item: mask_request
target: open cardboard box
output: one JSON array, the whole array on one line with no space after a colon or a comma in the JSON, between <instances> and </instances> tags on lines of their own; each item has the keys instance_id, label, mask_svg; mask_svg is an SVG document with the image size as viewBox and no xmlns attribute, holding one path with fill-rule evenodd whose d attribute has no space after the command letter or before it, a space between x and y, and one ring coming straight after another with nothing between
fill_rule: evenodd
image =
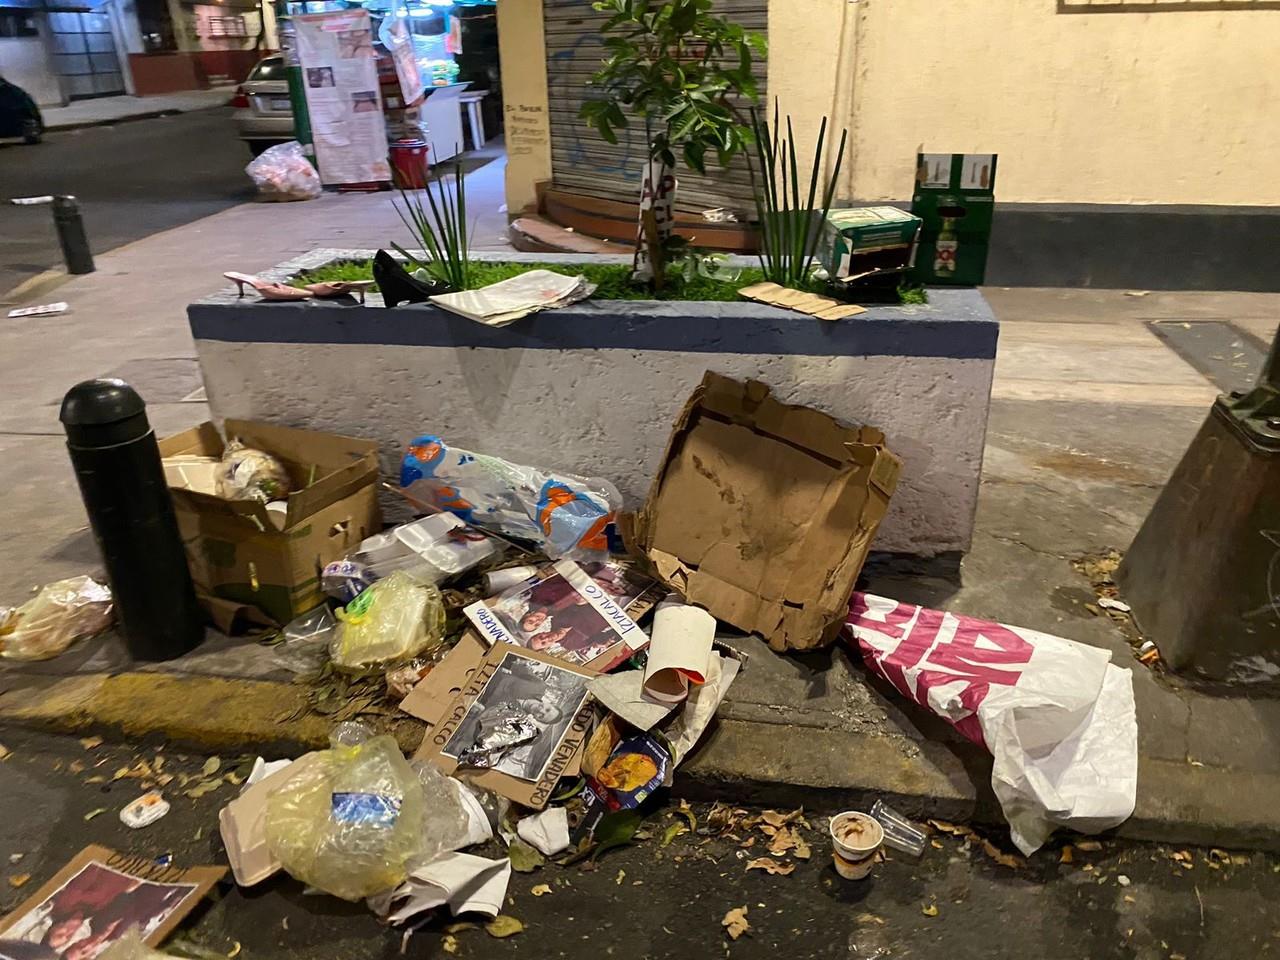
<instances>
[{"instance_id":1,"label":"open cardboard box","mask_svg":"<svg viewBox=\"0 0 1280 960\"><path fill-rule=\"evenodd\" d=\"M743 383L708 371L679 416L644 508L635 519L628 541L650 560L663 581L720 620L762 636L774 650L805 650L831 643L845 615L847 603L898 480L901 463L884 445L884 434L870 427L850 427L815 409L784 404L771 397L767 385L754 381Z\"/></svg>"},{"instance_id":2,"label":"open cardboard box","mask_svg":"<svg viewBox=\"0 0 1280 960\"><path fill-rule=\"evenodd\" d=\"M295 491L288 495L283 529L279 530L262 502L224 500L209 492L173 485L178 473L167 469L178 522L196 589L214 598L252 605L281 625L324 601L319 575L325 565L346 555L368 536L382 529L376 491L379 473L377 442L250 421L226 420L226 435L276 456L287 469ZM162 458L221 457L226 444L215 426L209 422L159 442Z\"/></svg>"}]
</instances>

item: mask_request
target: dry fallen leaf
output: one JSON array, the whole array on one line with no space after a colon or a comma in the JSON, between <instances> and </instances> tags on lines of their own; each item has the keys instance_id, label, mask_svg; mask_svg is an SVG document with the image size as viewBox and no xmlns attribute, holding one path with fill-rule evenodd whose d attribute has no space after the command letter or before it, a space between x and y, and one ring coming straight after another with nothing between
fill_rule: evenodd
<instances>
[{"instance_id":1,"label":"dry fallen leaf","mask_svg":"<svg viewBox=\"0 0 1280 960\"><path fill-rule=\"evenodd\" d=\"M736 940L744 933L751 929L747 916L748 908L744 906L728 911L722 920L722 926L725 927L730 939Z\"/></svg>"},{"instance_id":2,"label":"dry fallen leaf","mask_svg":"<svg viewBox=\"0 0 1280 960\"><path fill-rule=\"evenodd\" d=\"M800 839L794 828L789 826L785 826L777 830L768 845L769 852L780 855L796 847Z\"/></svg>"},{"instance_id":3,"label":"dry fallen leaf","mask_svg":"<svg viewBox=\"0 0 1280 960\"><path fill-rule=\"evenodd\" d=\"M101 737L95 736L90 736L92 737L83 738L79 741L83 749L88 750L92 750L102 745L103 741Z\"/></svg>"},{"instance_id":4,"label":"dry fallen leaf","mask_svg":"<svg viewBox=\"0 0 1280 960\"><path fill-rule=\"evenodd\" d=\"M1065 845L1061 851L1059 863L1068 864L1073 863L1073 847L1070 845Z\"/></svg>"},{"instance_id":5,"label":"dry fallen leaf","mask_svg":"<svg viewBox=\"0 0 1280 960\"><path fill-rule=\"evenodd\" d=\"M485 924L485 930L492 937L501 939L510 937L524 931L524 924L516 918L508 915L500 914Z\"/></svg>"},{"instance_id":6,"label":"dry fallen leaf","mask_svg":"<svg viewBox=\"0 0 1280 960\"><path fill-rule=\"evenodd\" d=\"M193 799L198 799L203 796L218 789L223 782L221 778L212 780L199 782L193 787L185 791L185 795Z\"/></svg>"},{"instance_id":7,"label":"dry fallen leaf","mask_svg":"<svg viewBox=\"0 0 1280 960\"><path fill-rule=\"evenodd\" d=\"M804 839L797 836L793 853L796 858L804 860L808 860L811 856L811 849L809 845Z\"/></svg>"},{"instance_id":8,"label":"dry fallen leaf","mask_svg":"<svg viewBox=\"0 0 1280 960\"><path fill-rule=\"evenodd\" d=\"M688 826L683 822L676 822L667 826L664 832L661 847L667 847L679 836L689 832Z\"/></svg>"},{"instance_id":9,"label":"dry fallen leaf","mask_svg":"<svg viewBox=\"0 0 1280 960\"><path fill-rule=\"evenodd\" d=\"M221 766L221 759L217 756L211 756L205 762L202 767L202 774L207 777L217 773Z\"/></svg>"},{"instance_id":10,"label":"dry fallen leaf","mask_svg":"<svg viewBox=\"0 0 1280 960\"><path fill-rule=\"evenodd\" d=\"M872 923L883 926L886 922L882 917L868 912L857 915L856 921L861 924Z\"/></svg>"},{"instance_id":11,"label":"dry fallen leaf","mask_svg":"<svg viewBox=\"0 0 1280 960\"><path fill-rule=\"evenodd\" d=\"M105 783L106 779L104 776L97 775L86 778L85 784L92 784Z\"/></svg>"},{"instance_id":12,"label":"dry fallen leaf","mask_svg":"<svg viewBox=\"0 0 1280 960\"><path fill-rule=\"evenodd\" d=\"M455 934L466 931L479 929L478 923L467 921L460 921L448 925L443 928L443 932L447 934Z\"/></svg>"},{"instance_id":13,"label":"dry fallen leaf","mask_svg":"<svg viewBox=\"0 0 1280 960\"><path fill-rule=\"evenodd\" d=\"M772 875L790 875L795 869L795 863L778 861L770 857L761 857L747 862L746 870L761 869Z\"/></svg>"},{"instance_id":14,"label":"dry fallen leaf","mask_svg":"<svg viewBox=\"0 0 1280 960\"><path fill-rule=\"evenodd\" d=\"M458 949L458 942L455 936L446 934L442 939L441 944L443 951L449 954L456 954Z\"/></svg>"},{"instance_id":15,"label":"dry fallen leaf","mask_svg":"<svg viewBox=\"0 0 1280 960\"><path fill-rule=\"evenodd\" d=\"M12 876L8 878L9 885L15 889L24 885L29 881L31 874L29 873L25 873Z\"/></svg>"},{"instance_id":16,"label":"dry fallen leaf","mask_svg":"<svg viewBox=\"0 0 1280 960\"><path fill-rule=\"evenodd\" d=\"M940 913L936 903L930 903L926 905L922 905L921 910L922 914L927 917L936 917Z\"/></svg>"},{"instance_id":17,"label":"dry fallen leaf","mask_svg":"<svg viewBox=\"0 0 1280 960\"><path fill-rule=\"evenodd\" d=\"M534 886L531 890L532 895L535 897L541 897L541 896L553 893L553 891L550 885L545 883L542 883Z\"/></svg>"},{"instance_id":18,"label":"dry fallen leaf","mask_svg":"<svg viewBox=\"0 0 1280 960\"><path fill-rule=\"evenodd\" d=\"M983 849L987 856L1001 865L1013 869L1019 869L1026 866L1026 861L1015 855L1004 853L989 840L983 838L982 843Z\"/></svg>"},{"instance_id":19,"label":"dry fallen leaf","mask_svg":"<svg viewBox=\"0 0 1280 960\"><path fill-rule=\"evenodd\" d=\"M101 808L97 808L87 813L83 817L84 821L89 821L106 812L108 808L102 807Z\"/></svg>"},{"instance_id":20,"label":"dry fallen leaf","mask_svg":"<svg viewBox=\"0 0 1280 960\"><path fill-rule=\"evenodd\" d=\"M778 828L795 823L803 818L803 807L786 813L774 810L767 810L760 814L760 819L767 825Z\"/></svg>"},{"instance_id":21,"label":"dry fallen leaf","mask_svg":"<svg viewBox=\"0 0 1280 960\"><path fill-rule=\"evenodd\" d=\"M1099 841L1093 840L1084 840L1076 843L1075 848L1082 852L1100 852L1102 849L1102 845Z\"/></svg>"},{"instance_id":22,"label":"dry fallen leaf","mask_svg":"<svg viewBox=\"0 0 1280 960\"><path fill-rule=\"evenodd\" d=\"M615 883L620 886L624 880L626 876L625 870L619 869L615 879Z\"/></svg>"},{"instance_id":23,"label":"dry fallen leaf","mask_svg":"<svg viewBox=\"0 0 1280 960\"><path fill-rule=\"evenodd\" d=\"M1171 854L1171 858L1176 861L1182 862L1191 860L1192 856L1190 852L1186 850L1179 851L1176 851Z\"/></svg>"},{"instance_id":24,"label":"dry fallen leaf","mask_svg":"<svg viewBox=\"0 0 1280 960\"><path fill-rule=\"evenodd\" d=\"M87 768L84 762L77 760L72 760L67 766L68 773L77 774L83 772Z\"/></svg>"},{"instance_id":25,"label":"dry fallen leaf","mask_svg":"<svg viewBox=\"0 0 1280 960\"><path fill-rule=\"evenodd\" d=\"M239 941L235 941L233 947L226 955L228 960L232 960L241 953L242 945Z\"/></svg>"}]
</instances>

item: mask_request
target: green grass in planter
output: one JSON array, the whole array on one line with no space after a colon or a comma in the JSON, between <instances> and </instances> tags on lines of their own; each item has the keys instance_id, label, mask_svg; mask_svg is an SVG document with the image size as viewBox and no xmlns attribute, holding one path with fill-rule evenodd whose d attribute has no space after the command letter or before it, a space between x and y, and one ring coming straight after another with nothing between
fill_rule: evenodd
<instances>
[{"instance_id":1,"label":"green grass in planter","mask_svg":"<svg viewBox=\"0 0 1280 960\"><path fill-rule=\"evenodd\" d=\"M647 287L631 283L631 264L583 264L494 262L472 261L469 274L473 289L508 279L533 269L544 269L570 276L583 275L598 286L593 298L603 300L653 300L655 296ZM739 288L760 282L765 278L760 268L744 268L737 280L731 283L698 277L689 282L676 283L655 298L661 300L680 300L710 302L731 302L740 300L737 292ZM297 285L330 281L372 279L371 261L336 261L298 274L287 282ZM903 303L925 303L923 289L901 288L899 292ZM812 286L813 292L824 293L824 285L819 283Z\"/></svg>"}]
</instances>

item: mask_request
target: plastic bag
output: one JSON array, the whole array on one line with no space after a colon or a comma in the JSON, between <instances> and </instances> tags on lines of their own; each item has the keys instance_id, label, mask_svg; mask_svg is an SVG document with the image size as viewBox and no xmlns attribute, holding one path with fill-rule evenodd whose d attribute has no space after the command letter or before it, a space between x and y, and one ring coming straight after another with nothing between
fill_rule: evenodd
<instances>
[{"instance_id":1,"label":"plastic bag","mask_svg":"<svg viewBox=\"0 0 1280 960\"><path fill-rule=\"evenodd\" d=\"M331 748L318 754L316 761L268 797L265 816L266 838L271 853L290 875L312 886L346 900L356 900L396 886L407 877L406 863L422 849L424 805L422 784L391 736L381 735L352 744L349 725L346 731L336 732Z\"/></svg>"},{"instance_id":2,"label":"plastic bag","mask_svg":"<svg viewBox=\"0 0 1280 960\"><path fill-rule=\"evenodd\" d=\"M409 870L416 865L429 863L443 853L459 850L475 842L471 836L470 817L463 804L458 788L460 784L445 775L432 762L416 762L410 765L417 774L423 790L423 826L421 846L412 859Z\"/></svg>"},{"instance_id":3,"label":"plastic bag","mask_svg":"<svg viewBox=\"0 0 1280 960\"><path fill-rule=\"evenodd\" d=\"M273 647L273 660L276 665L295 674L308 674L318 672L324 665L330 643L337 631L339 624L327 606L322 605L297 617L284 627L282 641Z\"/></svg>"},{"instance_id":4,"label":"plastic bag","mask_svg":"<svg viewBox=\"0 0 1280 960\"><path fill-rule=\"evenodd\" d=\"M1136 800L1137 728L1131 673L1109 663L1110 652L1031 630L933 610L867 594L854 593L847 622L869 668L889 681L899 692L936 713L993 754L992 787L1009 822L1014 843L1028 856L1044 843L1057 825L1092 834L1118 825L1132 814Z\"/></svg>"},{"instance_id":5,"label":"plastic bag","mask_svg":"<svg viewBox=\"0 0 1280 960\"><path fill-rule=\"evenodd\" d=\"M450 447L439 436L425 435L414 439L402 461L401 485L409 495L454 514L474 526L533 542L551 558L604 559L608 550L605 528L611 523L622 500L614 484L604 480L522 466L497 458Z\"/></svg>"},{"instance_id":6,"label":"plastic bag","mask_svg":"<svg viewBox=\"0 0 1280 960\"><path fill-rule=\"evenodd\" d=\"M245 171L257 187L259 199L267 201L289 201L314 199L322 194L322 185L317 171L307 158L299 142L291 141L270 147L246 166Z\"/></svg>"},{"instance_id":7,"label":"plastic bag","mask_svg":"<svg viewBox=\"0 0 1280 960\"><path fill-rule=\"evenodd\" d=\"M321 588L326 595L344 604L351 602L378 579L364 564L350 559L344 559L329 563L323 569L321 575Z\"/></svg>"},{"instance_id":8,"label":"plastic bag","mask_svg":"<svg viewBox=\"0 0 1280 960\"><path fill-rule=\"evenodd\" d=\"M446 615L442 596L434 585L421 583L401 571L397 571L375 583L344 608L336 611L340 624L330 644L330 659L336 666L350 670L361 670L399 660L407 660L439 645L443 641Z\"/></svg>"},{"instance_id":9,"label":"plastic bag","mask_svg":"<svg viewBox=\"0 0 1280 960\"><path fill-rule=\"evenodd\" d=\"M112 621L112 597L109 589L85 575L48 584L33 598L17 608L0 609L0 656L18 660L40 660L52 658L64 652L75 640L97 634L108 628Z\"/></svg>"},{"instance_id":10,"label":"plastic bag","mask_svg":"<svg viewBox=\"0 0 1280 960\"><path fill-rule=\"evenodd\" d=\"M238 440L232 440L226 447L216 473L216 492L219 497L229 500L254 500L265 503L286 497L291 490L291 481L287 471L281 462L269 453L246 446Z\"/></svg>"}]
</instances>

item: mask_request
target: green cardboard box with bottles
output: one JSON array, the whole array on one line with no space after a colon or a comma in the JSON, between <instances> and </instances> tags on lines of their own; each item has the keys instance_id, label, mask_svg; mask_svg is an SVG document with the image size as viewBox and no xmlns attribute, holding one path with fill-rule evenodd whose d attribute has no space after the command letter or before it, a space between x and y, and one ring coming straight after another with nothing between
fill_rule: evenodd
<instances>
[{"instance_id":1,"label":"green cardboard box with bottles","mask_svg":"<svg viewBox=\"0 0 1280 960\"><path fill-rule=\"evenodd\" d=\"M931 285L978 285L984 282L993 213L997 156L993 154L943 154L923 153L917 155L916 181L911 211L923 221L913 275L916 280Z\"/></svg>"}]
</instances>

